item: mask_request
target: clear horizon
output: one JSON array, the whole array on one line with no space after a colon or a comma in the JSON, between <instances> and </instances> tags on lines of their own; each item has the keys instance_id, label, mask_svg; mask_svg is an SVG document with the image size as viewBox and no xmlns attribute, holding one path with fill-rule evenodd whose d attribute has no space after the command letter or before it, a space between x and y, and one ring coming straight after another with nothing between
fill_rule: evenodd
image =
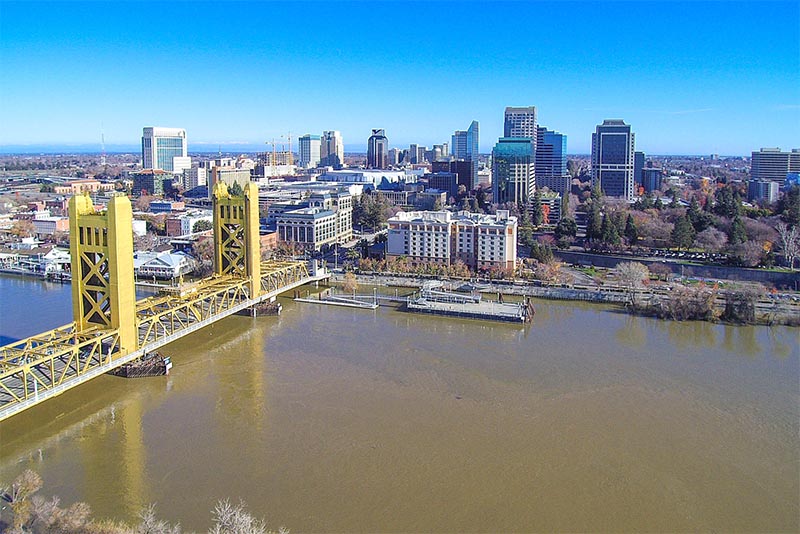
<instances>
[{"instance_id":1,"label":"clear horizon","mask_svg":"<svg viewBox=\"0 0 800 534\"><path fill-rule=\"evenodd\" d=\"M365 146L371 128L385 128L391 147L449 142L453 131L466 129L473 119L481 124L481 153L488 153L502 132L504 107L536 105L540 124L567 134L569 154L588 154L594 126L609 118L621 118L633 126L637 149L651 154L745 156L764 147L799 148L800 132L800 4L796 2L374 2L309 2L47 3L3 1L0 15L0 57L10 78L0 93L4 111L0 151L27 146L99 146L103 134L107 146L138 146L143 126L185 127L191 148L241 145L257 147L292 133L294 150L300 135L338 129L352 151ZM620 28L618 35L598 28Z\"/></svg>"}]
</instances>

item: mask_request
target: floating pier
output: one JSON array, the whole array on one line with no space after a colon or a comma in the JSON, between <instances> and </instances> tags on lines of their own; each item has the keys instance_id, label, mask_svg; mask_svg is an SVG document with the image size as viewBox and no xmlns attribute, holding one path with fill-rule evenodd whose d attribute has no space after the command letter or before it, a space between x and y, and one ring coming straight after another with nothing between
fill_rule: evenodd
<instances>
[{"instance_id":1,"label":"floating pier","mask_svg":"<svg viewBox=\"0 0 800 534\"><path fill-rule=\"evenodd\" d=\"M419 297L408 297L405 308L407 311L476 319L515 322L530 322L535 312L529 298L520 303L511 303L483 301L479 293L465 294L441 291L442 283L435 281L425 282Z\"/></svg>"}]
</instances>

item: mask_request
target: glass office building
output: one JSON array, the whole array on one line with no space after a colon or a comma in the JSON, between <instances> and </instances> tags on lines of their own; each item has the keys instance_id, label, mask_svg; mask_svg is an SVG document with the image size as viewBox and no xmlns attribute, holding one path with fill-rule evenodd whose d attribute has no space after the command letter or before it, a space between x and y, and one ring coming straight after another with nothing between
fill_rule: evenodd
<instances>
[{"instance_id":1,"label":"glass office building","mask_svg":"<svg viewBox=\"0 0 800 534\"><path fill-rule=\"evenodd\" d=\"M511 202L519 204L526 204L536 189L535 174L535 138L503 138L499 139L492 152L492 182L493 202L499 204Z\"/></svg>"},{"instance_id":2,"label":"glass office building","mask_svg":"<svg viewBox=\"0 0 800 534\"><path fill-rule=\"evenodd\" d=\"M144 169L159 169L171 172L179 172L183 169L176 167L185 165L185 160L188 156L188 145L185 130L177 128L145 127L143 131L142 142L142 164ZM185 158L176 162L175 158Z\"/></svg>"}]
</instances>

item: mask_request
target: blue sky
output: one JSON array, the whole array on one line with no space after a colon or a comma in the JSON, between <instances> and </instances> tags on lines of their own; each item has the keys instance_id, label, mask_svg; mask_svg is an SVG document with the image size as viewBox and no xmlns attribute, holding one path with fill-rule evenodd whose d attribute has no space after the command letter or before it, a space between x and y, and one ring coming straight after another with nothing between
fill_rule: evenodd
<instances>
[{"instance_id":1,"label":"blue sky","mask_svg":"<svg viewBox=\"0 0 800 534\"><path fill-rule=\"evenodd\" d=\"M502 133L503 107L537 105L540 124L567 134L569 153L588 153L593 128L605 118L621 118L633 125L638 149L654 154L746 154L763 146L800 147L800 1L787 2L376 2L184 2L42 3L0 1L0 63L4 77L0 89L0 145L99 143L102 128L107 145L137 145L143 125L186 127L191 151L239 142L258 145L291 132L295 136L331 129L341 130L347 147L364 146L372 128L385 128L391 146L448 142L454 129L466 129L472 119L481 122L481 150L487 152Z\"/></svg>"}]
</instances>

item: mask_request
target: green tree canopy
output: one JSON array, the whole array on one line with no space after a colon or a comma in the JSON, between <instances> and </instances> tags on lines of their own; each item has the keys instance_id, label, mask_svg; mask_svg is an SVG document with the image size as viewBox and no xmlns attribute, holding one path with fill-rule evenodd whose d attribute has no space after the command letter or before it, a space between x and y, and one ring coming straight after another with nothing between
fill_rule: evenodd
<instances>
[{"instance_id":1,"label":"green tree canopy","mask_svg":"<svg viewBox=\"0 0 800 534\"><path fill-rule=\"evenodd\" d=\"M679 249L688 249L694 241L695 235L695 231L687 215L683 215L677 220L674 226L671 236L672 245Z\"/></svg>"}]
</instances>

